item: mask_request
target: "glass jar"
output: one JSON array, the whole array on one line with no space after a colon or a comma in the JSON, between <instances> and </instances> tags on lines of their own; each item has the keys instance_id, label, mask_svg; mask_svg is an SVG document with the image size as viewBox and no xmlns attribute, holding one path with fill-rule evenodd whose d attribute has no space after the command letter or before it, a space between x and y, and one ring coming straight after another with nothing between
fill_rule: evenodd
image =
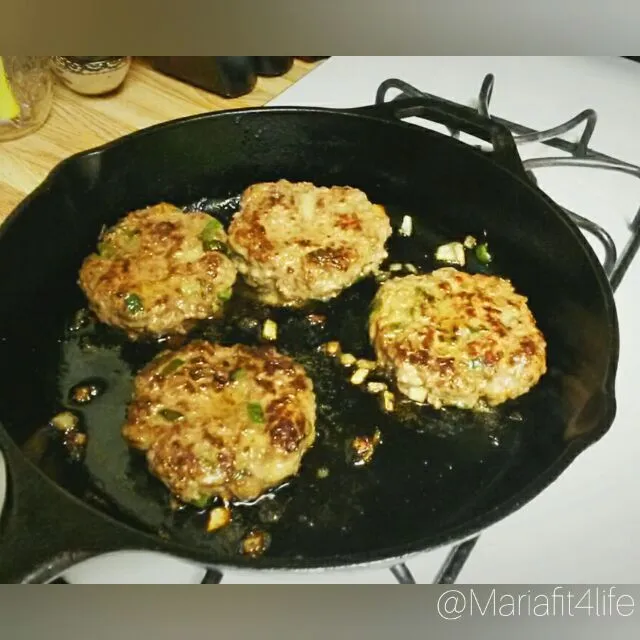
<instances>
[{"instance_id":1,"label":"glass jar","mask_svg":"<svg viewBox=\"0 0 640 640\"><path fill-rule=\"evenodd\" d=\"M53 99L53 77L50 67L50 58L45 56L0 56L0 141L18 138L33 132L45 123L50 113Z\"/></svg>"},{"instance_id":2,"label":"glass jar","mask_svg":"<svg viewBox=\"0 0 640 640\"><path fill-rule=\"evenodd\" d=\"M68 87L75 92L84 95L96 96L110 93L118 89L127 76L132 60L132 56L53 56L51 66L54 74Z\"/></svg>"}]
</instances>

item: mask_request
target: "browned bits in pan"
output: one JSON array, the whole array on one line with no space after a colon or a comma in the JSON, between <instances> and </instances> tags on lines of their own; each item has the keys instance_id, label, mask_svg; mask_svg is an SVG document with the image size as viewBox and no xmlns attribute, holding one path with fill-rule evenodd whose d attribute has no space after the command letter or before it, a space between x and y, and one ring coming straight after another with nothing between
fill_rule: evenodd
<instances>
[{"instance_id":1,"label":"browned bits in pan","mask_svg":"<svg viewBox=\"0 0 640 640\"><path fill-rule=\"evenodd\" d=\"M50 425L62 435L62 443L72 461L77 461L82 460L87 442L87 435L80 430L80 421L78 417L70 411L63 411L52 418Z\"/></svg>"},{"instance_id":2,"label":"browned bits in pan","mask_svg":"<svg viewBox=\"0 0 640 640\"><path fill-rule=\"evenodd\" d=\"M64 432L75 430L79 424L79 420L76 415L69 411L64 411L52 417L51 424L52 426L59 431Z\"/></svg>"},{"instance_id":3,"label":"browned bits in pan","mask_svg":"<svg viewBox=\"0 0 640 640\"><path fill-rule=\"evenodd\" d=\"M353 439L350 443L350 448L348 453L348 457L351 463L355 466L362 466L368 464L372 459L378 445L382 443L381 432L377 428L372 436L359 436Z\"/></svg>"},{"instance_id":4,"label":"browned bits in pan","mask_svg":"<svg viewBox=\"0 0 640 640\"><path fill-rule=\"evenodd\" d=\"M241 551L244 555L255 558L265 553L270 544L270 537L268 533L264 531L254 529L246 535L241 544Z\"/></svg>"},{"instance_id":5,"label":"browned bits in pan","mask_svg":"<svg viewBox=\"0 0 640 640\"><path fill-rule=\"evenodd\" d=\"M84 384L80 384L73 387L70 393L70 399L77 404L87 404L100 395L101 390L97 383L88 383Z\"/></svg>"},{"instance_id":6,"label":"browned bits in pan","mask_svg":"<svg viewBox=\"0 0 640 640\"><path fill-rule=\"evenodd\" d=\"M326 320L326 316L316 313L311 313L306 316L307 321L313 326L321 326L325 324Z\"/></svg>"},{"instance_id":7,"label":"browned bits in pan","mask_svg":"<svg viewBox=\"0 0 640 640\"><path fill-rule=\"evenodd\" d=\"M73 431L65 434L64 440L64 444L71 458L72 459L77 461L81 460L84 454L86 443L87 445L87 435L77 431Z\"/></svg>"}]
</instances>

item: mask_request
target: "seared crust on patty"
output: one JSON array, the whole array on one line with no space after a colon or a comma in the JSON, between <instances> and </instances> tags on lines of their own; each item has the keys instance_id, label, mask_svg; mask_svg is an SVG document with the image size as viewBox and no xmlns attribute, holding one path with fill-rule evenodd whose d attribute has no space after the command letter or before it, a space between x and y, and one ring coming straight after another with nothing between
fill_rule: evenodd
<instances>
[{"instance_id":1,"label":"seared crust on patty","mask_svg":"<svg viewBox=\"0 0 640 640\"><path fill-rule=\"evenodd\" d=\"M185 213L171 204L163 203L130 213L101 236L98 251L85 259L79 274L79 283L88 299L90 307L101 322L123 329L132 339L186 333L196 321L220 315L225 300L229 297L236 278L236 270L232 262L225 254L226 235L221 224L209 215L199 212Z\"/></svg>"},{"instance_id":2,"label":"seared crust on patty","mask_svg":"<svg viewBox=\"0 0 640 640\"><path fill-rule=\"evenodd\" d=\"M450 406L477 410L484 405L495 406L528 392L546 371L546 343L527 304L527 299L516 292L509 281L495 276L465 273L446 266L426 275L414 275L388 280L379 288L370 317L369 334L380 362L393 373L400 391L412 399L435 407Z\"/></svg>"},{"instance_id":3,"label":"seared crust on patty","mask_svg":"<svg viewBox=\"0 0 640 640\"><path fill-rule=\"evenodd\" d=\"M252 500L297 473L303 456L315 440L315 397L312 384L301 365L272 348L256 348L239 345L228 347L197 340L176 351L162 353L138 374L135 380L133 396L122 433L130 446L145 452L150 471L165 484L172 493L183 501L196 504L216 496L228 501Z\"/></svg>"},{"instance_id":4,"label":"seared crust on patty","mask_svg":"<svg viewBox=\"0 0 640 640\"><path fill-rule=\"evenodd\" d=\"M237 268L262 301L273 306L299 307L310 301L327 301L377 269L387 255L385 244L392 232L389 220L382 206L371 203L363 192L351 187L317 187L308 182L292 183L286 180L276 182L254 184L243 192L239 211L235 214L229 228L229 242L237 256Z\"/></svg>"}]
</instances>

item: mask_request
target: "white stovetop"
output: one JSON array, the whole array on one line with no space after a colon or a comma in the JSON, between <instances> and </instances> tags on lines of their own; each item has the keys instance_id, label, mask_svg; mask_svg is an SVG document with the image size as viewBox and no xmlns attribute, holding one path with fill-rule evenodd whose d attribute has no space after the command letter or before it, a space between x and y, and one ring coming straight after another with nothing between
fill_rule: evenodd
<instances>
[{"instance_id":1,"label":"white stovetop","mask_svg":"<svg viewBox=\"0 0 640 640\"><path fill-rule=\"evenodd\" d=\"M475 583L625 583L640 581L640 556L631 537L640 530L640 504L636 498L638 452L640 448L640 431L633 416L639 367L633 354L640 351L640 336L633 329L640 316L637 293L640 288L640 258L631 268L616 295L621 328L621 353L617 385L618 413L611 432L599 443L581 456L555 483L524 508L484 532L458 580ZM553 127L588 107L596 109L599 119L591 144L592 148L640 165L640 123L635 119L640 98L640 64L616 58L522 57L483 58L479 57L332 57L270 104L275 105L307 105L351 108L373 103L377 86L388 77L400 78L428 92L471 105L487 72L496 76L490 112L537 129ZM627 226L640 203L640 181L615 174L567 169L546 169L537 173L540 186L561 204L606 226L621 250L628 236ZM103 556L75 567L64 576L71 582L199 582L204 572L191 564L149 554L128 553ZM393 583L393 577L385 570L311 574L226 574L224 583ZM446 548L415 558L407 564L420 584L432 582L450 549ZM522 156L558 155L539 144L522 148Z\"/></svg>"}]
</instances>

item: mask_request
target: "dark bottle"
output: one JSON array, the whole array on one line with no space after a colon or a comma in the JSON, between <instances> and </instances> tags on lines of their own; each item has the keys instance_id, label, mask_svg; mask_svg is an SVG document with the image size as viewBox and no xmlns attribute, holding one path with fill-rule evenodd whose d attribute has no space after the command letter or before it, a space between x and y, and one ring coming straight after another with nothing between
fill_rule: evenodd
<instances>
[{"instance_id":1,"label":"dark bottle","mask_svg":"<svg viewBox=\"0 0 640 640\"><path fill-rule=\"evenodd\" d=\"M288 72L293 65L293 57L267 56L257 56L253 58L257 74L263 76L279 76Z\"/></svg>"},{"instance_id":2,"label":"dark bottle","mask_svg":"<svg viewBox=\"0 0 640 640\"><path fill-rule=\"evenodd\" d=\"M246 94L252 91L257 81L257 76L254 62L252 57L229 56L225 57L203 56L176 56L172 57L150 57L149 61L155 70L205 90L227 98L235 98Z\"/></svg>"}]
</instances>

